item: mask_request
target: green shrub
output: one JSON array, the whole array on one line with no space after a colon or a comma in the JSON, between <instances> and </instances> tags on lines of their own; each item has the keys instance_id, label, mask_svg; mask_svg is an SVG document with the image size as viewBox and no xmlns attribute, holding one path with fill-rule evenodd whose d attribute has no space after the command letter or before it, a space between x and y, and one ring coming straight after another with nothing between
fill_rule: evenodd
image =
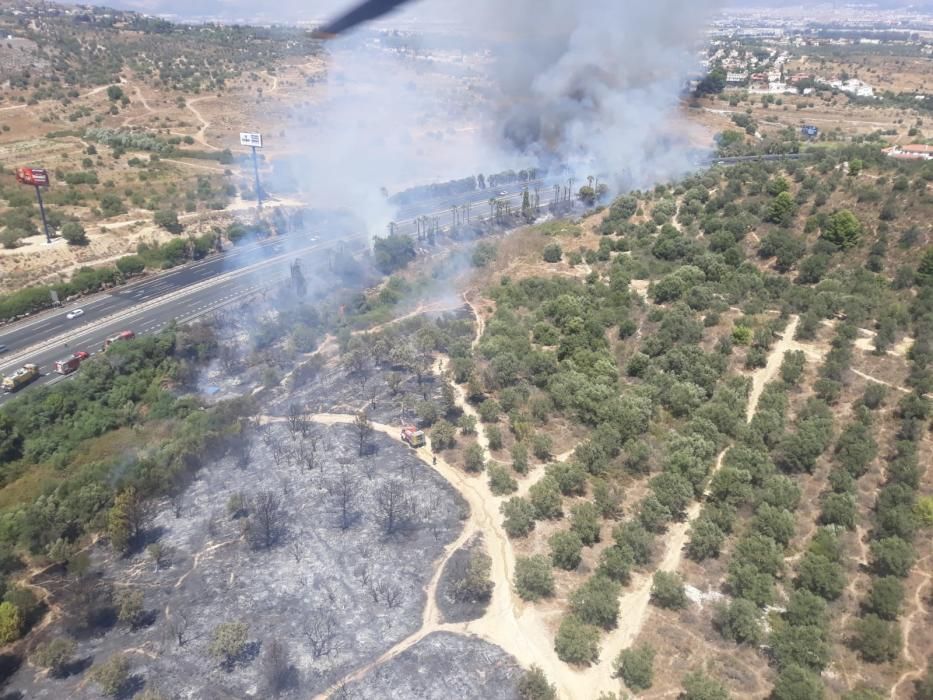
<instances>
[{"instance_id":1,"label":"green shrub","mask_svg":"<svg viewBox=\"0 0 933 700\"><path fill-rule=\"evenodd\" d=\"M500 511L504 517L503 526L510 537L525 537L535 528L535 509L528 501L520 497L514 497L501 504Z\"/></svg>"},{"instance_id":2,"label":"green shrub","mask_svg":"<svg viewBox=\"0 0 933 700\"><path fill-rule=\"evenodd\" d=\"M723 685L705 674L702 671L698 670L688 673L683 680L683 691L679 700L730 700L730 695Z\"/></svg>"},{"instance_id":3,"label":"green shrub","mask_svg":"<svg viewBox=\"0 0 933 700\"><path fill-rule=\"evenodd\" d=\"M568 615L563 619L555 639L555 650L559 658L566 663L579 665L595 663L599 656L599 629L591 625L587 625L573 615Z\"/></svg>"},{"instance_id":4,"label":"green shrub","mask_svg":"<svg viewBox=\"0 0 933 700\"><path fill-rule=\"evenodd\" d=\"M518 488L517 482L506 467L496 464L491 464L488 469L490 489L493 495L500 496L507 495L515 492Z\"/></svg>"},{"instance_id":5,"label":"green shrub","mask_svg":"<svg viewBox=\"0 0 933 700\"><path fill-rule=\"evenodd\" d=\"M106 662L96 665L91 669L90 676L91 680L99 685L104 695L115 697L121 694L129 677L130 664L126 655L118 653L110 657Z\"/></svg>"},{"instance_id":6,"label":"green shrub","mask_svg":"<svg viewBox=\"0 0 933 700\"><path fill-rule=\"evenodd\" d=\"M626 585L630 581L631 570L634 562L631 550L627 547L621 547L617 545L613 545L602 551L596 573L607 577L612 580Z\"/></svg>"},{"instance_id":7,"label":"green shrub","mask_svg":"<svg viewBox=\"0 0 933 700\"><path fill-rule=\"evenodd\" d=\"M596 574L589 579L572 593L569 600L571 610L585 623L609 629L615 626L618 615L619 607L618 599L620 588L619 584L600 574Z\"/></svg>"},{"instance_id":8,"label":"green shrub","mask_svg":"<svg viewBox=\"0 0 933 700\"><path fill-rule=\"evenodd\" d=\"M47 670L53 677L60 675L70 662L74 654L76 643L72 640L59 637L38 645L30 655L29 659L34 665Z\"/></svg>"},{"instance_id":9,"label":"green shrub","mask_svg":"<svg viewBox=\"0 0 933 700\"><path fill-rule=\"evenodd\" d=\"M900 654L902 643L902 638L899 625L896 621L885 620L872 612L854 623L854 632L851 644L856 649L863 660L873 663L889 663L895 660Z\"/></svg>"},{"instance_id":10,"label":"green shrub","mask_svg":"<svg viewBox=\"0 0 933 700\"><path fill-rule=\"evenodd\" d=\"M653 665L656 652L650 645L645 644L623 650L616 659L614 664L617 676L621 677L627 687L635 693L650 688L653 683Z\"/></svg>"},{"instance_id":11,"label":"green shrub","mask_svg":"<svg viewBox=\"0 0 933 700\"><path fill-rule=\"evenodd\" d=\"M86 245L88 242L87 234L83 226L77 222L66 222L61 229L61 236L71 245Z\"/></svg>"},{"instance_id":12,"label":"green shrub","mask_svg":"<svg viewBox=\"0 0 933 700\"><path fill-rule=\"evenodd\" d=\"M658 571L654 573L651 591L651 601L661 607L671 609L680 609L686 607L687 601L683 580L678 574L671 572Z\"/></svg>"},{"instance_id":13,"label":"green shrub","mask_svg":"<svg viewBox=\"0 0 933 700\"><path fill-rule=\"evenodd\" d=\"M473 473L479 473L485 470L486 465L483 448L476 444L472 444L467 448L464 460L464 466L467 471Z\"/></svg>"},{"instance_id":14,"label":"green shrub","mask_svg":"<svg viewBox=\"0 0 933 700\"><path fill-rule=\"evenodd\" d=\"M561 260L563 253L560 245L556 243L550 243L543 250L543 261L550 263L556 263Z\"/></svg>"},{"instance_id":15,"label":"green shrub","mask_svg":"<svg viewBox=\"0 0 933 700\"><path fill-rule=\"evenodd\" d=\"M741 598L736 598L727 604L719 605L714 613L713 620L714 625L723 637L737 643L755 645L759 644L763 637L760 611L753 601Z\"/></svg>"},{"instance_id":16,"label":"green shrub","mask_svg":"<svg viewBox=\"0 0 933 700\"><path fill-rule=\"evenodd\" d=\"M591 503L587 502L573 507L571 510L571 530L578 535L584 546L590 546L600 541L600 515L595 505Z\"/></svg>"},{"instance_id":17,"label":"green shrub","mask_svg":"<svg viewBox=\"0 0 933 700\"><path fill-rule=\"evenodd\" d=\"M555 686L549 684L543 671L538 667L533 665L523 676L518 683L518 693L520 700L557 700L557 692Z\"/></svg>"},{"instance_id":18,"label":"green shrub","mask_svg":"<svg viewBox=\"0 0 933 700\"><path fill-rule=\"evenodd\" d=\"M516 557L515 580L516 590L522 599L532 601L552 596L554 592L554 580L549 559L542 555L535 555L528 557Z\"/></svg>"},{"instance_id":19,"label":"green shrub","mask_svg":"<svg viewBox=\"0 0 933 700\"><path fill-rule=\"evenodd\" d=\"M774 686L771 697L774 700L822 700L824 696L823 684L818 674L800 666L791 665L781 669Z\"/></svg>"},{"instance_id":20,"label":"green shrub","mask_svg":"<svg viewBox=\"0 0 933 700\"><path fill-rule=\"evenodd\" d=\"M575 570L579 565L582 558L581 554L583 545L580 538L575 532L569 531L560 531L549 537L550 554L553 565L566 570Z\"/></svg>"}]
</instances>

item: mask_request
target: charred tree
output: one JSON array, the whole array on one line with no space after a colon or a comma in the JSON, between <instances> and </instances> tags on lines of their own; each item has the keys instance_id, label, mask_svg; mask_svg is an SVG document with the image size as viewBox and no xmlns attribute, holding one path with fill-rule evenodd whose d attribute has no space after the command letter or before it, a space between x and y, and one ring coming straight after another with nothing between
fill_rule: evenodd
<instances>
[{"instance_id":1,"label":"charred tree","mask_svg":"<svg viewBox=\"0 0 933 700\"><path fill-rule=\"evenodd\" d=\"M280 540L284 532L284 525L285 513L281 506L281 499L274 493L270 491L264 491L256 495L252 500L252 512L248 520L247 533L247 538L254 549L264 549L272 547Z\"/></svg>"}]
</instances>

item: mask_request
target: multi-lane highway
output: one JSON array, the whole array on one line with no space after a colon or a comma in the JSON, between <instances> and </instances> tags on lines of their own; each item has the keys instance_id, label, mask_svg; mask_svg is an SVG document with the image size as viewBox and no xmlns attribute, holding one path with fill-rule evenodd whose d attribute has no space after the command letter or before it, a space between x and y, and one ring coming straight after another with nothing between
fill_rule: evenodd
<instances>
[{"instance_id":1,"label":"multi-lane highway","mask_svg":"<svg viewBox=\"0 0 933 700\"><path fill-rule=\"evenodd\" d=\"M8 375L27 362L39 365L42 376L15 394L0 394L0 404L36 386L57 382L66 378L53 372L55 361L68 358L75 350L99 353L106 338L129 329L138 335L156 332L172 321L190 321L276 282L288 273L288 266L296 259L309 259L321 254L335 244L323 232L315 235L294 233L283 238L275 238L237 248L98 294L81 299L0 328L0 344L7 347L0 357L0 374ZM450 205L487 201L489 193L469 194L444 199L444 203L430 201L405 208L405 214L449 218ZM502 187L507 197L520 199L523 183ZM68 320L67 313L79 308L84 312L80 317ZM363 245L365 236L359 235L355 241Z\"/></svg>"},{"instance_id":2,"label":"multi-lane highway","mask_svg":"<svg viewBox=\"0 0 933 700\"><path fill-rule=\"evenodd\" d=\"M131 330L138 335L157 331L173 320L184 321L192 320L274 283L287 273L287 267L293 260L322 253L334 243L305 234L294 234L283 239L275 238L233 249L66 305L0 328L0 346L7 346L0 358L0 374L8 375L27 362L39 365L42 377L19 391L64 379L52 371L55 361L69 357L76 350L99 352L105 339L124 330ZM508 202L514 210L521 208L523 189L539 187L540 205L545 208L554 198L554 186L567 184L564 178L549 178L528 183L522 182L423 201L400 208L395 224L399 232L414 233L416 219L421 216L437 218L442 229L451 227L453 208L472 204L471 221L488 218L487 203L490 198ZM804 154L717 158L714 163L723 164L803 158ZM78 307L84 312L79 318L68 319L67 314ZM9 399L12 394L0 394L0 404Z\"/></svg>"},{"instance_id":3,"label":"multi-lane highway","mask_svg":"<svg viewBox=\"0 0 933 700\"><path fill-rule=\"evenodd\" d=\"M31 387L62 380L63 376L53 373L54 361L68 358L74 351L83 350L93 354L100 351L105 339L124 330L131 330L138 335L156 332L173 320L184 321L192 320L274 283L288 273L288 265L294 260L314 256L331 247L334 243L308 240L293 242L286 251L281 240L270 240L189 264L175 270L78 301L4 328L0 340L9 349L0 358L0 372L8 375L27 362L40 366L41 378L17 392L28 391ZM67 314L78 307L85 312L79 318L68 319ZM11 398L11 394L0 395L0 403Z\"/></svg>"}]
</instances>

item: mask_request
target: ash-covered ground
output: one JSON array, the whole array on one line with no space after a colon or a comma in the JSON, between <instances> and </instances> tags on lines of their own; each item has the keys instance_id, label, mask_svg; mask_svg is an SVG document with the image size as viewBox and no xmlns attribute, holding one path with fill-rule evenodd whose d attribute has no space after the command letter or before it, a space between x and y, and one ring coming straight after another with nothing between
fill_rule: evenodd
<instances>
[{"instance_id":1,"label":"ash-covered ground","mask_svg":"<svg viewBox=\"0 0 933 700\"><path fill-rule=\"evenodd\" d=\"M393 391L387 382L391 375L398 374L391 369L376 368L366 371L365 383L353 373L340 369L325 370L312 384L295 390L270 403L270 411L283 416L287 415L291 406L295 405L310 413L338 413L353 414L363 410L372 421L389 425L419 424L416 409L418 404L426 400L434 403L443 416L443 401L440 381L432 375L425 375L419 385L415 376L406 376Z\"/></svg>"},{"instance_id":2,"label":"ash-covered ground","mask_svg":"<svg viewBox=\"0 0 933 700\"><path fill-rule=\"evenodd\" d=\"M519 698L517 686L523 672L512 657L496 646L479 639L443 632L436 632L424 638L420 642L374 670L358 682L346 686L342 697L349 700L514 700Z\"/></svg>"},{"instance_id":3,"label":"ash-covered ground","mask_svg":"<svg viewBox=\"0 0 933 700\"><path fill-rule=\"evenodd\" d=\"M458 584L466 577L472 556L478 555L485 556L485 549L481 535L474 535L466 544L453 553L445 563L436 592L436 603L440 611L443 623L465 622L481 618L489 604L490 589L485 595L476 595L475 591L464 591L458 588Z\"/></svg>"},{"instance_id":4,"label":"ash-covered ground","mask_svg":"<svg viewBox=\"0 0 933 700\"><path fill-rule=\"evenodd\" d=\"M403 445L377 432L368 437L367 455L359 456L359 437L352 426L311 426L304 438L300 427L282 422L251 429L230 455L204 468L179 501L163 503L147 523L144 540L134 554L116 561L104 543L92 549L91 574L48 578L54 601L69 613L57 617L34 642L64 635L77 639L76 662L56 679L25 664L4 688L11 698L97 698L102 695L85 670L118 652L126 652L132 668L123 695L129 697L145 685L157 688L168 697L203 698L271 697L265 684L264 655L274 639L285 645L292 668L284 697L309 697L377 656L419 628L433 562L460 530L467 506L451 487ZM248 624L248 644L231 664L223 664L209 654L213 628L228 621ZM127 588L143 592L145 612L137 629L116 621L113 592ZM485 663L467 672L464 657L439 655L436 665L447 665L450 675L484 673ZM158 568L144 545L157 542L166 549ZM397 697L422 697L406 693L401 678ZM423 697L461 697L444 693ZM505 697L481 694L462 697Z\"/></svg>"}]
</instances>

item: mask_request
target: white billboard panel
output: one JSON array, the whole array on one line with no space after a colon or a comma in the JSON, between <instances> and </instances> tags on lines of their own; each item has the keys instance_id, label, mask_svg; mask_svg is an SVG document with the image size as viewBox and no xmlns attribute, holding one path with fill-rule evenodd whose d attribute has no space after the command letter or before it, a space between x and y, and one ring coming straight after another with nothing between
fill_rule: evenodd
<instances>
[{"instance_id":1,"label":"white billboard panel","mask_svg":"<svg viewBox=\"0 0 933 700\"><path fill-rule=\"evenodd\" d=\"M240 141L241 145L251 147L262 148L262 137L261 133L252 133L240 132Z\"/></svg>"}]
</instances>

